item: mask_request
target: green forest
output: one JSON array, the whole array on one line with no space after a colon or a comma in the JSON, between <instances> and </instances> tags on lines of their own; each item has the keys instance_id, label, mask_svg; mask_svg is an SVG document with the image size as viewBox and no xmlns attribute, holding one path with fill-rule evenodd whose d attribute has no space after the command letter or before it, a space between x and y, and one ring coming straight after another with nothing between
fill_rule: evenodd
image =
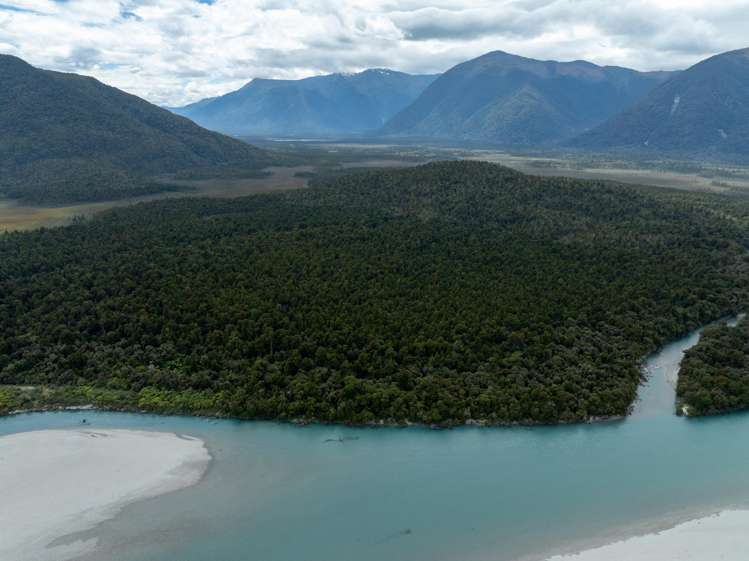
<instances>
[{"instance_id":1,"label":"green forest","mask_svg":"<svg viewBox=\"0 0 749 561\"><path fill-rule=\"evenodd\" d=\"M366 172L313 182L311 189L228 200L190 199L168 200L115 209L66 227L0 235L0 385L0 409L89 403L118 409L308 421L452 424L476 420L492 423L560 423L626 415L637 393L642 358L672 338L745 307L747 295L749 201L743 198L625 186L603 182L527 176L500 166L475 162L444 162L406 170Z\"/></svg>"},{"instance_id":2,"label":"green forest","mask_svg":"<svg viewBox=\"0 0 749 561\"><path fill-rule=\"evenodd\" d=\"M734 327L722 323L705 328L697 345L687 351L681 364L677 389L677 413L692 416L713 415L741 410L749 408L749 321L743 319Z\"/></svg>"},{"instance_id":3,"label":"green forest","mask_svg":"<svg viewBox=\"0 0 749 561\"><path fill-rule=\"evenodd\" d=\"M26 204L41 205L57 205L118 200L161 193L186 190L177 186L129 173L114 167L103 161L81 160L48 160L41 162L35 162L24 166L22 173L7 173L3 169L0 181L0 196L19 200Z\"/></svg>"}]
</instances>

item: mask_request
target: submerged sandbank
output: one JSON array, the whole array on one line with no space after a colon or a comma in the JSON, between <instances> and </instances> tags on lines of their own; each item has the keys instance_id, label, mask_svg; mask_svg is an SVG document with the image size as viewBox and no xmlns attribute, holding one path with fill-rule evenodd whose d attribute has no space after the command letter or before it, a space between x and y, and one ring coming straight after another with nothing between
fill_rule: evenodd
<instances>
[{"instance_id":1,"label":"submerged sandbank","mask_svg":"<svg viewBox=\"0 0 749 561\"><path fill-rule=\"evenodd\" d=\"M0 561L65 561L90 551L98 545L96 538L67 542L53 543L60 538L90 529L99 523L114 516L127 504L191 486L201 480L211 458L202 440L168 433L122 430L47 430L14 434L0 438L0 495L3 504L0 510L0 527L2 531L0 542Z\"/></svg>"},{"instance_id":2,"label":"submerged sandbank","mask_svg":"<svg viewBox=\"0 0 749 561\"><path fill-rule=\"evenodd\" d=\"M715 515L690 521L661 532L632 538L576 554L552 556L546 561L701 561L710 560L733 561L746 561L749 548L749 511L723 511Z\"/></svg>"}]
</instances>

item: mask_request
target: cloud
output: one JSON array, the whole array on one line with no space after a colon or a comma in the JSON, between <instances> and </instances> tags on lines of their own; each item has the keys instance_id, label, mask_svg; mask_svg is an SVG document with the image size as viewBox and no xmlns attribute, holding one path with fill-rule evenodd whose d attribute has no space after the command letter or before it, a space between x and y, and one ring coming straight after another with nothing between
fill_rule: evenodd
<instances>
[{"instance_id":1,"label":"cloud","mask_svg":"<svg viewBox=\"0 0 749 561\"><path fill-rule=\"evenodd\" d=\"M749 0L616 0L325 0L0 0L0 50L19 56L40 67L87 74L160 104L177 105L230 91L257 77L296 78L322 73L359 71L368 67L389 67L410 72L440 72L464 60L498 49L536 58L564 60L585 59L601 64L613 64L646 70L684 68L714 53L747 46L746 30L749 26Z\"/></svg>"},{"instance_id":2,"label":"cloud","mask_svg":"<svg viewBox=\"0 0 749 561\"><path fill-rule=\"evenodd\" d=\"M391 15L392 21L403 31L407 39L416 41L433 40L470 40L486 36L509 35L532 36L538 32L523 25L523 13L512 6L502 9L448 9L431 6L426 8L404 12L397 12Z\"/></svg>"}]
</instances>

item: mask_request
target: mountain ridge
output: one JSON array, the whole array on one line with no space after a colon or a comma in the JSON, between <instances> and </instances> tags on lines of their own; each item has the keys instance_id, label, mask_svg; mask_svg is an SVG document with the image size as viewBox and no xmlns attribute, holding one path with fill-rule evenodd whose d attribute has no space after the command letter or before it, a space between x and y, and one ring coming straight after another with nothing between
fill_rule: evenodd
<instances>
[{"instance_id":1,"label":"mountain ridge","mask_svg":"<svg viewBox=\"0 0 749 561\"><path fill-rule=\"evenodd\" d=\"M50 202L62 202L123 197L158 188L143 178L193 168L229 164L255 165L267 157L264 152L243 142L200 128L189 120L175 115L133 95L102 83L91 77L39 69L14 56L0 55L0 146L0 191L11 197Z\"/></svg>"},{"instance_id":2,"label":"mountain ridge","mask_svg":"<svg viewBox=\"0 0 749 561\"><path fill-rule=\"evenodd\" d=\"M451 139L523 146L552 144L588 129L628 106L670 75L665 72L644 73L621 67L596 65L587 61L560 62L535 60L500 51L493 51L454 67L435 80L412 104L390 120L380 132L383 136L399 137Z\"/></svg>"},{"instance_id":3,"label":"mountain ridge","mask_svg":"<svg viewBox=\"0 0 749 561\"><path fill-rule=\"evenodd\" d=\"M389 118L415 99L437 76L433 75L413 75L388 69L376 68L353 74L337 73L294 80L255 78L236 91L171 110L177 114L190 118L200 125L230 134L250 136L355 135L380 128Z\"/></svg>"}]
</instances>

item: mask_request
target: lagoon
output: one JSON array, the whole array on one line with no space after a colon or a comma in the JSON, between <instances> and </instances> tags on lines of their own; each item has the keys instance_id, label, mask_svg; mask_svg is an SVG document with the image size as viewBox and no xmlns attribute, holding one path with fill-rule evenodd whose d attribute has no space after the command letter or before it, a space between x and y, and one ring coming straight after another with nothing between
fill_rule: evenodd
<instances>
[{"instance_id":1,"label":"lagoon","mask_svg":"<svg viewBox=\"0 0 749 561\"><path fill-rule=\"evenodd\" d=\"M117 517L73 539L98 537L99 547L80 561L203 561L210 559L225 561L382 561L524 561L541 560L672 527L684 521L725 510L749 508L749 414L703 419L684 419L673 415L673 380L682 351L695 343L698 336L694 334L670 345L646 361L651 376L631 417L625 420L589 425L524 428L464 428L449 430L296 426L276 423L151 416L86 411L21 415L0 420L0 436L24 431L80 427L83 417L90 428L161 431L193 436L204 440L213 460L201 484L126 507Z\"/></svg>"}]
</instances>

